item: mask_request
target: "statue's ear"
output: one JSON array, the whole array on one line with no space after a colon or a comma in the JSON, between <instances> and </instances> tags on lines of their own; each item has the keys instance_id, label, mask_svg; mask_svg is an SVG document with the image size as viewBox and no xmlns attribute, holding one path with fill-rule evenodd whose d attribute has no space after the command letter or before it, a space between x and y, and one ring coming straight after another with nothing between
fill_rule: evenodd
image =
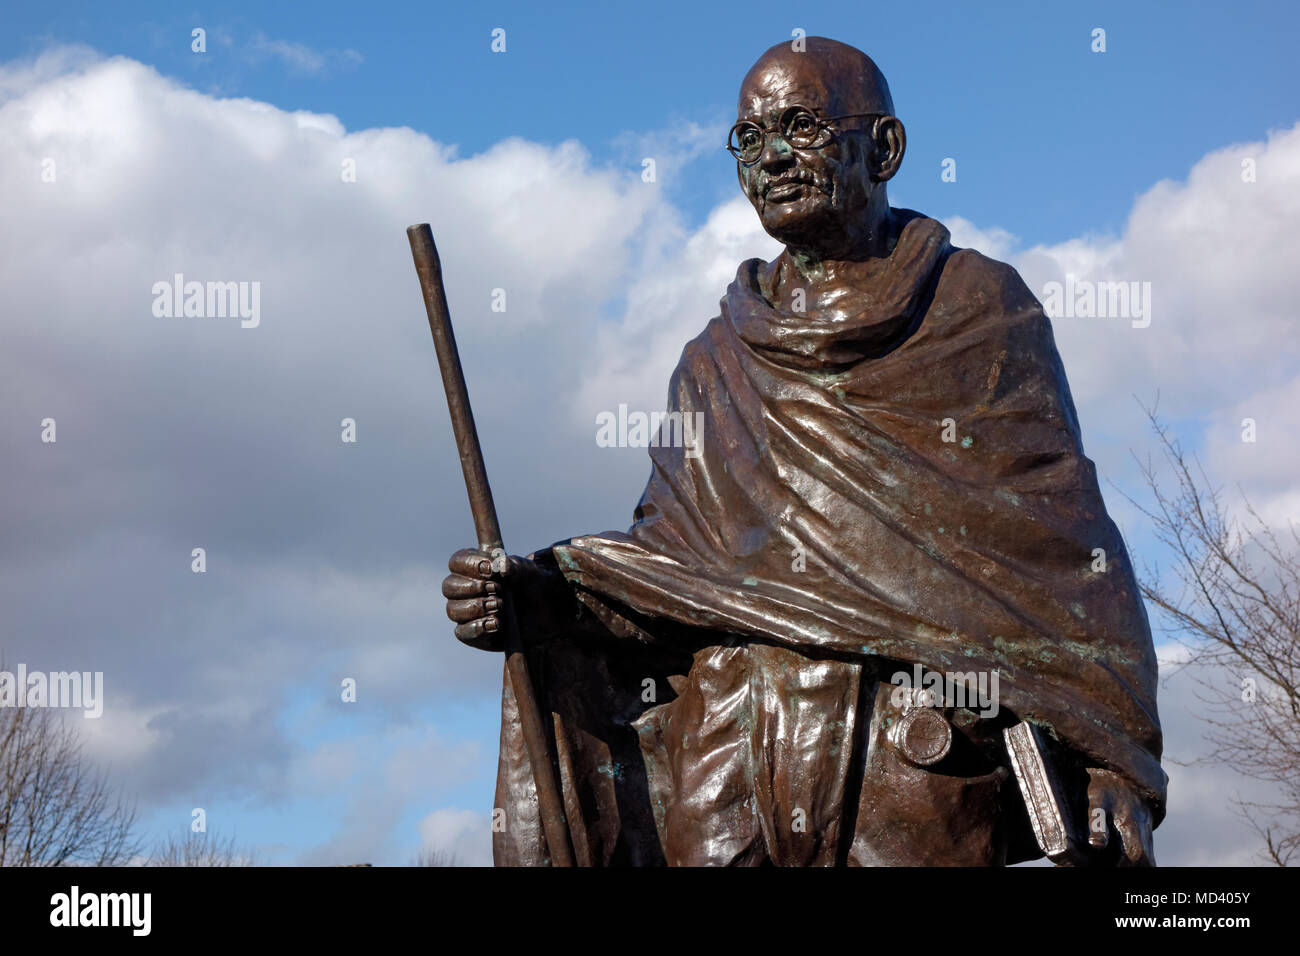
<instances>
[{"instance_id":1,"label":"statue's ear","mask_svg":"<svg viewBox=\"0 0 1300 956\"><path fill-rule=\"evenodd\" d=\"M875 146L875 161L872 178L881 182L888 181L897 173L901 165L906 148L906 136L903 123L895 116L883 116L877 120L873 130Z\"/></svg>"}]
</instances>

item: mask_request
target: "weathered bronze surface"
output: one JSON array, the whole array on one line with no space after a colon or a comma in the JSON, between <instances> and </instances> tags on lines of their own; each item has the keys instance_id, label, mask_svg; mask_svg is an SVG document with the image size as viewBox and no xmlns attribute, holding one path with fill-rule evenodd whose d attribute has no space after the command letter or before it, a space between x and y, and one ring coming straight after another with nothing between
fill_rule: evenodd
<instances>
[{"instance_id":1,"label":"weathered bronze surface","mask_svg":"<svg viewBox=\"0 0 1300 956\"><path fill-rule=\"evenodd\" d=\"M578 865L996 865L1050 854L1061 863L1152 864L1151 831L1165 811L1153 644L1126 550L1100 495L1047 317L1013 268L952 244L940 222L889 205L885 185L899 169L907 144L884 78L865 54L832 40L809 37L802 52L785 43L766 51L744 79L729 143L741 185L767 231L787 247L773 262L742 262L716 316L686 348L669 384L669 411L704 416L698 448L652 447L652 474L628 532L578 537L488 571L478 548L454 554L443 589L458 638L474 647L502 650L503 608L516 608L556 767ZM497 865L539 865L550 861L516 696L505 682L496 805L506 811L506 827L493 835ZM977 676L1000 707L901 692L892 675L930 673ZM1004 734L1027 721L1037 732Z\"/></svg>"}]
</instances>

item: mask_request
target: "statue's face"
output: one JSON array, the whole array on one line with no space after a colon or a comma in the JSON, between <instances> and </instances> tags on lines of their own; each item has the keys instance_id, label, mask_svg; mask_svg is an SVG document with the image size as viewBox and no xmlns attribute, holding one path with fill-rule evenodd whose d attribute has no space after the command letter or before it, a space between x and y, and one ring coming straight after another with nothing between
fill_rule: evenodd
<instances>
[{"instance_id":1,"label":"statue's face","mask_svg":"<svg viewBox=\"0 0 1300 956\"><path fill-rule=\"evenodd\" d=\"M869 161L871 117L836 120L815 148L794 148L778 133L769 133L761 155L752 165L737 163L741 186L757 212L765 230L779 241L815 252L831 252L819 248L832 237L846 235L848 221L866 214L867 204L877 184L872 181ZM757 65L746 78L739 100L738 120L750 121L765 129L778 128L787 110L796 105L807 107L823 118L858 112L859 107L841 96L832 72L820 67L810 56L792 53Z\"/></svg>"}]
</instances>

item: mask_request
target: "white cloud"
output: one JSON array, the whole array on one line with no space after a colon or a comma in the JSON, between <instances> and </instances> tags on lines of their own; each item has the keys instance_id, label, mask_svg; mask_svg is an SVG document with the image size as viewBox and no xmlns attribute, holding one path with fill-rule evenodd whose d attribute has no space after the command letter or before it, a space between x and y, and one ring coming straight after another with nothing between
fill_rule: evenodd
<instances>
[{"instance_id":1,"label":"white cloud","mask_svg":"<svg viewBox=\"0 0 1300 956\"><path fill-rule=\"evenodd\" d=\"M367 735L359 734L347 742L333 742L303 754L289 775L298 796L309 794L320 800L346 795L330 836L300 856L300 862L309 865L335 865L347 863L408 864L414 854L412 835L401 830L401 820L411 810L444 800L448 791L461 779L474 771L485 756L476 745L451 743L434 729L410 724L394 724ZM476 849L472 833L465 827L452 846L439 848L455 851L463 862L480 859L483 847ZM490 810L485 808L480 815L484 822L481 831L487 832ZM424 825L420 824L420 846L429 845Z\"/></svg>"},{"instance_id":2,"label":"white cloud","mask_svg":"<svg viewBox=\"0 0 1300 956\"><path fill-rule=\"evenodd\" d=\"M359 708L404 720L417 709L499 693L500 661L455 643L437 589L446 555L473 538L404 227L431 218L438 236L457 330L506 526L519 549L548 543L596 502L623 518L636 484L571 497L561 507L538 508L571 471L573 455L599 460L590 438L564 429L568 400L607 300L652 233L676 214L633 173L598 169L577 142L548 147L512 139L470 158L408 129L345 130L334 118L198 94L131 60L64 51L0 72L0 133L10 145L0 181L9 227L0 234L0 292L5 304L0 371L14 410L0 424L7 455L0 590L9 612L4 650L32 665L105 671L110 707L94 748L149 805L195 789L291 798L309 784L298 770L311 726L281 727L276 715L291 699L319 700L307 720L328 718L343 675L358 679ZM221 319L159 319L151 311L153 284L180 272L194 280L258 281L263 319L255 330ZM58 443L39 442L39 422L48 415L58 421ZM339 441L344 416L359 422L356 446ZM191 548L207 549L208 572L190 572ZM508 292L507 313L489 310L493 288ZM377 809L359 798L351 812L359 821ZM356 161L355 184L339 175L348 159ZM54 182L40 179L46 157L54 160ZM368 794L368 782L358 777L343 787Z\"/></svg>"},{"instance_id":3,"label":"white cloud","mask_svg":"<svg viewBox=\"0 0 1300 956\"><path fill-rule=\"evenodd\" d=\"M85 741L87 754L102 765L119 771L131 768L153 755L159 742L159 731L151 724L161 711L157 708L141 709L121 703L105 707L103 716L96 719L82 719L79 715L74 717L75 729L80 732Z\"/></svg>"},{"instance_id":4,"label":"white cloud","mask_svg":"<svg viewBox=\"0 0 1300 956\"><path fill-rule=\"evenodd\" d=\"M354 49L320 51L300 42L271 38L258 30L245 47L247 56L255 62L266 59L275 59L285 64L291 72L309 75L321 74L332 67L360 64L365 58Z\"/></svg>"},{"instance_id":5,"label":"white cloud","mask_svg":"<svg viewBox=\"0 0 1300 956\"><path fill-rule=\"evenodd\" d=\"M451 808L444 808L432 812L420 822L419 829L422 848L464 866L491 866L491 818L488 812Z\"/></svg>"},{"instance_id":6,"label":"white cloud","mask_svg":"<svg viewBox=\"0 0 1300 956\"><path fill-rule=\"evenodd\" d=\"M770 258L780 252L780 245L764 233L747 199L738 197L714 209L704 224L691 235L677 229L657 259L630 281L625 311L618 322L599 329L586 380L574 403L575 419L594 434L596 414L626 402L634 410L656 411L665 408L668 380L686 343L702 331L710 318L718 313L718 303L744 258Z\"/></svg>"}]
</instances>

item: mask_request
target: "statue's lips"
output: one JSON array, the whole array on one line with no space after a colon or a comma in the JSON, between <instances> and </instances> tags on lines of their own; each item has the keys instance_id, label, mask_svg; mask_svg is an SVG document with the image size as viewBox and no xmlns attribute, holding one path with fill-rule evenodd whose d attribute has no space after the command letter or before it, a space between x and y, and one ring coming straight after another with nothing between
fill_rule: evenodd
<instances>
[{"instance_id":1,"label":"statue's lips","mask_svg":"<svg viewBox=\"0 0 1300 956\"><path fill-rule=\"evenodd\" d=\"M766 191L765 198L767 202L784 203L804 198L812 192L814 188L810 183L799 181L773 185Z\"/></svg>"}]
</instances>

